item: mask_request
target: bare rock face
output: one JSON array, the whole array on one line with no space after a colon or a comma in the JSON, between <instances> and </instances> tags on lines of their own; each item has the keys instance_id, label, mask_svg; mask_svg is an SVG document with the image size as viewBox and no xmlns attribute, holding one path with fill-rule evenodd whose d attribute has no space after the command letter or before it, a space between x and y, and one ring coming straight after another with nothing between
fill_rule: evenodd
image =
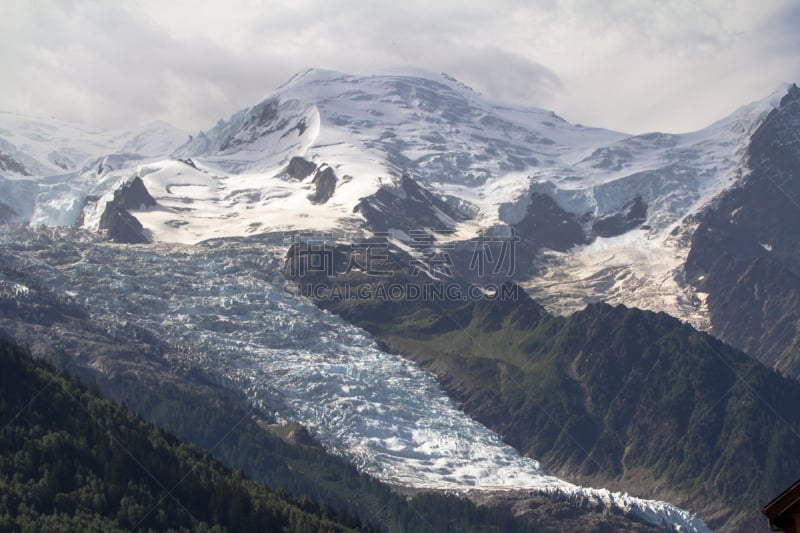
<instances>
[{"instance_id":1,"label":"bare rock face","mask_svg":"<svg viewBox=\"0 0 800 533\"><path fill-rule=\"evenodd\" d=\"M108 239L113 242L128 244L141 244L150 242L149 238L145 235L144 228L138 220L125 210L116 208L112 202L109 202L106 209L101 217L99 228L105 231Z\"/></svg>"},{"instance_id":2,"label":"bare rock face","mask_svg":"<svg viewBox=\"0 0 800 533\"><path fill-rule=\"evenodd\" d=\"M398 228L442 230L452 230L458 221L468 220L467 216L427 189L407 175L403 175L398 188L393 189L382 188L372 195L362 199L353 211L363 215L369 228L375 231L383 232Z\"/></svg>"},{"instance_id":3,"label":"bare rock face","mask_svg":"<svg viewBox=\"0 0 800 533\"><path fill-rule=\"evenodd\" d=\"M282 126L281 124L275 124L279 121L278 104L278 100L267 100L255 106L245 120L236 134L224 140L219 150L224 151L253 140L267 133L271 133Z\"/></svg>"},{"instance_id":4,"label":"bare rock face","mask_svg":"<svg viewBox=\"0 0 800 533\"><path fill-rule=\"evenodd\" d=\"M282 424L271 424L262 420L258 422L260 427L269 433L279 438L289 444L321 448L321 445L315 440L304 426L298 423Z\"/></svg>"},{"instance_id":5,"label":"bare rock face","mask_svg":"<svg viewBox=\"0 0 800 533\"><path fill-rule=\"evenodd\" d=\"M318 447L319 445L312 437L304 426L297 424L286 434L286 440L293 444Z\"/></svg>"},{"instance_id":6,"label":"bare rock face","mask_svg":"<svg viewBox=\"0 0 800 533\"><path fill-rule=\"evenodd\" d=\"M140 178L136 176L133 180L122 187L115 192L114 202L120 207L124 209L141 209L155 206L157 203L149 193Z\"/></svg>"},{"instance_id":7,"label":"bare rock face","mask_svg":"<svg viewBox=\"0 0 800 533\"><path fill-rule=\"evenodd\" d=\"M141 223L127 211L133 209L140 209L155 206L156 202L148 192L140 178L137 177L116 191L112 202L107 202L106 207L100 219L99 229L105 231L108 239L114 242L130 244L137 244L150 242Z\"/></svg>"},{"instance_id":8,"label":"bare rock face","mask_svg":"<svg viewBox=\"0 0 800 533\"><path fill-rule=\"evenodd\" d=\"M312 182L315 187L315 191L309 198L313 203L322 204L326 203L333 195L337 184L337 178L332 168L327 165L321 165L316 171Z\"/></svg>"},{"instance_id":9,"label":"bare rock face","mask_svg":"<svg viewBox=\"0 0 800 533\"><path fill-rule=\"evenodd\" d=\"M748 150L749 177L743 184L725 193L717 204L702 215L685 266L687 280L699 290L708 294L707 302L711 320L712 331L716 336L786 374L796 378L800 377L800 355L797 349L800 330L800 205L800 151L797 144L797 132L800 128L800 89L793 85L777 107L772 111L753 135Z\"/></svg>"},{"instance_id":10,"label":"bare rock face","mask_svg":"<svg viewBox=\"0 0 800 533\"><path fill-rule=\"evenodd\" d=\"M576 245L590 242L582 227L579 217L560 208L554 200L545 194L533 192L531 196L531 201L525 218L513 227L521 235L527 249L534 250L544 248L560 251L565 251Z\"/></svg>"},{"instance_id":11,"label":"bare rock face","mask_svg":"<svg viewBox=\"0 0 800 533\"><path fill-rule=\"evenodd\" d=\"M645 222L647 218L647 205L639 195L632 200L624 205L620 211L596 219L592 224L592 228L596 235L600 237L611 237L621 235L639 226Z\"/></svg>"},{"instance_id":12,"label":"bare rock face","mask_svg":"<svg viewBox=\"0 0 800 533\"><path fill-rule=\"evenodd\" d=\"M291 158L285 172L289 177L295 180L301 181L308 177L317 169L317 165L310 161L298 156L296 156Z\"/></svg>"},{"instance_id":13,"label":"bare rock face","mask_svg":"<svg viewBox=\"0 0 800 533\"><path fill-rule=\"evenodd\" d=\"M6 171L14 173L25 176L29 176L31 175L23 165L16 160L9 154L0 151L0 170Z\"/></svg>"},{"instance_id":14,"label":"bare rock face","mask_svg":"<svg viewBox=\"0 0 800 533\"><path fill-rule=\"evenodd\" d=\"M334 194L338 179L332 167L324 163L319 166L313 162L298 156L292 157L282 175L292 180L302 181L312 176L312 183L314 190L308 197L310 201L316 204L325 204Z\"/></svg>"}]
</instances>

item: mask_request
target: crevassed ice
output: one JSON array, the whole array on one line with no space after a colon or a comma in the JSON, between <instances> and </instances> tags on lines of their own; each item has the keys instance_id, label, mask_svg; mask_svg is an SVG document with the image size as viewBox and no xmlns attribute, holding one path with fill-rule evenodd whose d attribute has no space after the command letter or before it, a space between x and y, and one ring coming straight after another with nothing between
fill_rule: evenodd
<instances>
[{"instance_id":1,"label":"crevassed ice","mask_svg":"<svg viewBox=\"0 0 800 533\"><path fill-rule=\"evenodd\" d=\"M562 494L629 510L653 523L684 531L707 531L702 521L667 503L637 499L624 494L580 487L546 474L537 461L522 456L501 441L498 436L460 412L431 375L402 357L380 351L365 333L293 294L292 287L280 273L280 255L266 244L218 243L208 247L130 247L114 245L88 245L81 250L83 260L61 267L60 290L71 290L97 317L121 323L130 322L148 328L188 354L184 362L219 376L229 386L244 392L252 403L285 419L306 425L327 449L352 461L362 470L386 482L419 488L492 490L522 488Z\"/></svg>"}]
</instances>

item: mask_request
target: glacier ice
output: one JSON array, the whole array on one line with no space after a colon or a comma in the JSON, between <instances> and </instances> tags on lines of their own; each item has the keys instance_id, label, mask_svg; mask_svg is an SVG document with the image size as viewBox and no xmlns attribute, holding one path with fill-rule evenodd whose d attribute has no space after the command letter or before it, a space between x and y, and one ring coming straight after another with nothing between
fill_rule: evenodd
<instances>
[{"instance_id":1,"label":"glacier ice","mask_svg":"<svg viewBox=\"0 0 800 533\"><path fill-rule=\"evenodd\" d=\"M295 293L295 288L279 273L285 246L253 240L218 240L195 246L165 245L131 246L97 243L60 242L60 251L74 260L48 266L14 236L14 246L2 245L4 253L15 254L59 291L68 292L97 319L123 328L127 323L146 328L177 348L168 355L177 366L200 368L234 390L242 392L252 405L288 421L303 423L328 451L342 456L384 482L410 487L459 491L521 489L545 492L623 509L652 523L683 531L707 531L702 521L668 503L644 500L606 490L579 487L547 474L536 460L524 457L500 440L498 436L460 412L431 375L400 356L383 352L365 332L318 308Z\"/></svg>"}]
</instances>

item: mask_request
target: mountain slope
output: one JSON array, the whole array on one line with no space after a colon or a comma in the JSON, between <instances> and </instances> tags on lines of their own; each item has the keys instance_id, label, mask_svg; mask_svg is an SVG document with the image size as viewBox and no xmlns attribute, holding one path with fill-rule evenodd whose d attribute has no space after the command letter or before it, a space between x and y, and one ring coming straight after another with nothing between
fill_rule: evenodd
<instances>
[{"instance_id":1,"label":"mountain slope","mask_svg":"<svg viewBox=\"0 0 800 533\"><path fill-rule=\"evenodd\" d=\"M800 354L798 340L800 333L800 152L797 148L800 134L800 91L795 84L782 99L778 108L772 111L752 137L748 150L748 176L742 185L724 194L716 204L701 215L686 264L686 272L689 282L708 295L707 302L711 320L711 332L792 377L800 377Z\"/></svg>"},{"instance_id":2,"label":"mountain slope","mask_svg":"<svg viewBox=\"0 0 800 533\"><path fill-rule=\"evenodd\" d=\"M32 246L54 263L66 263L77 258L76 250L63 241L43 236L34 245L18 234L13 238L15 253L6 249L0 260L0 336L5 332L29 347L32 353L80 376L84 382L96 384L105 397L125 405L137 414L195 445L211 451L216 459L253 479L287 491L299 499L317 502L331 513L355 516L384 530L416 530L441 529L443 523L467 532L493 526L509 532L554 527L547 511L550 507L560 508L561 517L585 525L609 522L598 513L572 508L571 512L558 502L540 502L541 513L528 514L524 521L516 520L508 507L480 507L461 497L442 494L417 494L412 500L359 471L342 458L326 452L299 426L276 420L263 400L257 407L249 404L239 391L223 386L219 374L208 374L195 365L175 364L172 344L130 321L116 322L104 313L94 315L71 296L59 290L64 280L54 269L28 260L21 269L17 263L20 247ZM637 525L642 532L650 529L644 525Z\"/></svg>"},{"instance_id":3,"label":"mountain slope","mask_svg":"<svg viewBox=\"0 0 800 533\"><path fill-rule=\"evenodd\" d=\"M577 486L546 474L535 460L523 457L488 430L461 413L428 373L398 356L384 352L368 335L298 297L281 274L274 242L252 238L238 242L224 240L193 247L129 246L74 239L87 234L71 230L49 236L19 229L3 245L4 274L0 323L18 338L40 347L44 339L51 339L53 350L75 354L75 363L99 373L118 392L122 380L185 382L223 392L249 408L251 415L269 424L301 423L328 452L348 460L363 472L405 490L457 491L483 501L498 490L517 499L533 499L542 512L524 508L532 523L548 525L547 508L562 508L559 515L578 523L604 522L608 511L626 523L626 529L660 527L705 531L704 525L692 515L664 502L642 500L625 494ZM337 501L333 485L322 476L319 484L326 501ZM124 401L143 403L134 388ZM303 467L306 479L315 480L314 469ZM214 438L194 428L205 444ZM202 426L211 423L197 413L194 420ZM63 321L54 311L62 308L70 314ZM109 343L109 357L100 356Z\"/></svg>"},{"instance_id":4,"label":"mountain slope","mask_svg":"<svg viewBox=\"0 0 800 533\"><path fill-rule=\"evenodd\" d=\"M122 408L101 400L97 395L55 373L54 369L35 363L21 348L0 339L0 402L3 428L0 434L0 483L4 488L0 504L0 529L64 531L82 529L124 531L141 528L237 531L351 531L351 527L326 517L312 504L291 499L284 493L273 492L230 471L204 453L145 423Z\"/></svg>"},{"instance_id":5,"label":"mountain slope","mask_svg":"<svg viewBox=\"0 0 800 533\"><path fill-rule=\"evenodd\" d=\"M123 178L128 178L137 165L167 157L188 140L188 134L163 122L157 122L129 131L101 130L52 118L34 117L0 111L0 201L14 212L3 220L3 211L0 207L0 223L25 223L59 225L72 225L79 216L87 196L100 196L115 188Z\"/></svg>"},{"instance_id":6,"label":"mountain slope","mask_svg":"<svg viewBox=\"0 0 800 533\"><path fill-rule=\"evenodd\" d=\"M409 285L451 283L416 280L401 270L407 262L401 259L374 267L395 272L393 277L381 281L356 272L332 280L317 273L295 273L303 291L318 297L318 304L375 334L390 350L403 354L432 371L465 411L500 434L504 440L563 476L676 501L700 514L712 527L732 530L761 527L760 505L792 480L800 467L800 420L794 408L800 401L800 386L743 354L665 314L595 304L566 318L552 316L514 285L504 286L494 299L443 298L430 300L359 298L359 286L378 283ZM287 274L300 256L290 253Z\"/></svg>"},{"instance_id":7,"label":"mountain slope","mask_svg":"<svg viewBox=\"0 0 800 533\"><path fill-rule=\"evenodd\" d=\"M730 188L743 184L753 164L769 163L748 154L753 133L786 93L785 88L700 131L680 135L652 133L637 136L571 124L549 111L506 105L483 96L444 74L408 69L357 75L320 70L304 71L253 106L240 111L178 146L178 137L156 127L136 135L87 134L82 153L93 155L88 162L57 173L51 164L8 165L0 172L1 218L8 221L59 224L78 222L85 228L99 232L104 209L119 189L138 177L158 204L106 216L140 240L192 243L210 239L284 231L348 232L358 237L386 231L410 245L414 232L429 228L460 242L515 230L528 251L510 275L553 313L567 314L599 300L670 313L703 329L710 327L711 311L705 304L703 287L687 282L684 267L700 213ZM56 145L75 128L53 123L52 132L33 146L32 159L48 162L48 143ZM28 124L8 120L6 137L15 147L31 135Z\"/></svg>"},{"instance_id":8,"label":"mountain slope","mask_svg":"<svg viewBox=\"0 0 800 533\"><path fill-rule=\"evenodd\" d=\"M549 111L502 105L480 95L445 75L409 70L360 75L313 70L300 75L259 102L178 146L170 129L114 137L101 131L75 161L55 171L48 147L67 137L61 124L28 150L19 139L33 138L27 124L1 131L0 218L6 223L75 224L113 242L144 244L121 247L80 231L44 230L35 235L4 235L4 264L13 274L2 280L6 325L31 335L53 335L39 311L64 306L102 345L119 335L134 339L147 358L120 349L121 368L198 373L274 418L302 422L324 446L385 481L416 487L557 487L554 492L661 520L683 514L669 506L581 488L543 474L537 462L522 457L459 413L424 372L381 349L363 332L318 311L288 291L276 260L298 238L310 249L333 233L361 255L387 251L371 240L384 237L405 267L434 259L441 270L416 272L468 291L467 279L489 283L479 288L487 296L504 281L516 280L551 312L569 313L599 299L664 311L725 336L750 351L771 350L761 357L785 370L793 368L796 299L792 247L791 210L760 190L776 175L787 185L797 162L793 88L747 106L706 129L684 135L652 134L633 136L568 123ZM616 483L626 476L627 447L611 442L616 430L633 431L599 415L609 397L590 398L601 386L553 347L514 346L514 332L505 366L441 355L455 382L468 378L467 391L481 391L471 401L488 425L523 408L526 397L492 374L524 366L531 349L554 380L536 401L553 398L553 408L582 421L575 428L592 468L545 426L520 438L518 447L575 476ZM424 308L417 318L377 300L336 309L355 323L387 329L398 314L414 330L463 343L434 309ZM720 523L743 510L728 487L755 498L763 487L717 481L717 472L695 472L696 457L687 469L693 492L713 477L708 516ZM623 353L630 342L653 351L653 368L660 368L673 343L697 356L692 335L641 331L635 327L610 340ZM480 330L501 331L486 337L499 346L510 329L496 311L456 307L448 310ZM736 232L702 226L721 205L720 221L742 213L756 239L739 241ZM639 467L687 497L647 443ZM523 322L538 332L540 318L555 334L569 326L532 305ZM330 257L375 276L358 256L333 253ZM744 210L737 191L751 185L760 189L744 196L767 199ZM644 368L602 352L601 366L626 364L632 373ZM645 403L640 417L668 415L665 405ZM569 348L577 354L596 339L578 335ZM614 315L603 315L595 328L616 327ZM688 377L676 370L675 380L661 385L681 388ZM79 345L84 341L62 327L59 337ZM508 243L516 255L500 269ZM622 383L632 396L644 394L629 382ZM709 399L690 386L700 407ZM781 248L777 263L762 253ZM419 286L419 279L406 271L408 286ZM80 353L86 366L102 364ZM775 214L759 219L758 212L774 208ZM648 331L650 318L633 320ZM693 452L674 449L680 461ZM663 431L657 423L640 431ZM49 289L55 299L37 299Z\"/></svg>"}]
</instances>

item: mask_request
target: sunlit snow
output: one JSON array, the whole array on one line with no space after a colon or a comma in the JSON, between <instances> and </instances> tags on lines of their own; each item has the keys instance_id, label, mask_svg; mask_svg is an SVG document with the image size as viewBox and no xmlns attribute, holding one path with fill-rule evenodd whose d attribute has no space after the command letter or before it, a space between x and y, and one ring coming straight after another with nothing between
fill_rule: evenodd
<instances>
[{"instance_id":1,"label":"sunlit snow","mask_svg":"<svg viewBox=\"0 0 800 533\"><path fill-rule=\"evenodd\" d=\"M679 135L654 133L636 136L568 123L552 112L501 103L480 95L446 75L411 69L394 69L371 75L357 75L313 69L299 74L253 107L244 109L180 146L187 136L160 123L131 134L85 131L73 125L0 113L0 138L9 142L22 163L30 160L31 176L0 174L0 191L24 221L66 225L74 223L88 194L102 199L84 210L84 227L96 230L105 202L120 183L139 175L159 206L134 213L154 241L191 244L212 238L243 236L281 230L351 230L359 227L361 216L353 211L360 199L375 193L381 187L394 187L403 173L409 173L433 192L455 198L478 213L474 219L459 224L454 237L468 240L483 228L519 222L527 213L531 190L548 194L564 209L579 216L612 214L638 195L647 205L647 219L640 230L562 254L547 252L541 265L544 276L520 280L551 312L569 313L598 300L669 312L702 328L707 325L707 312L700 296L680 278L693 226L691 217L726 189L739 182L748 137L779 100L785 88L700 131ZM295 155L317 164L329 164L339 178L333 196L324 204L313 204L311 177L298 181L285 176L286 165ZM57 158L67 169L53 166ZM72 154L61 162L57 154Z\"/></svg>"}]
</instances>

